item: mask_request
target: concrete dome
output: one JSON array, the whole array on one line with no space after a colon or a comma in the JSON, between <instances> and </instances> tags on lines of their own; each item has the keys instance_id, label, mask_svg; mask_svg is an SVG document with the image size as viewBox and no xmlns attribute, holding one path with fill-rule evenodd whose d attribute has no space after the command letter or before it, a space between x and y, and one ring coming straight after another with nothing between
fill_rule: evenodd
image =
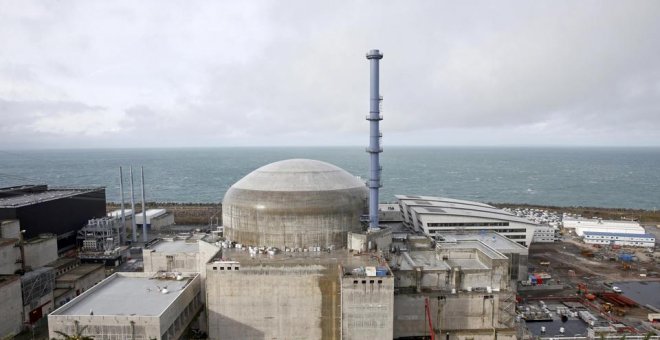
<instances>
[{"instance_id":1,"label":"concrete dome","mask_svg":"<svg viewBox=\"0 0 660 340\"><path fill-rule=\"evenodd\" d=\"M302 159L292 159L272 163L255 170L234 184L227 192L223 200L223 221L226 237L233 241L248 245L284 247L345 246L347 232L361 230L360 216L366 213L368 192L364 183L346 171L334 165L316 160Z\"/></svg>"}]
</instances>

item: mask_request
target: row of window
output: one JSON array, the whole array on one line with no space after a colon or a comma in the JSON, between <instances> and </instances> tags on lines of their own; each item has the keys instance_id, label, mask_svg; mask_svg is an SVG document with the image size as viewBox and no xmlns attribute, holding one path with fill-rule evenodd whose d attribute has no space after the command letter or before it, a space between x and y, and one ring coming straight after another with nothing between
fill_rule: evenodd
<instances>
[{"instance_id":1,"label":"row of window","mask_svg":"<svg viewBox=\"0 0 660 340\"><path fill-rule=\"evenodd\" d=\"M453 227L476 226L509 226L509 222L469 222L465 223L428 223L427 226L430 227Z\"/></svg>"}]
</instances>

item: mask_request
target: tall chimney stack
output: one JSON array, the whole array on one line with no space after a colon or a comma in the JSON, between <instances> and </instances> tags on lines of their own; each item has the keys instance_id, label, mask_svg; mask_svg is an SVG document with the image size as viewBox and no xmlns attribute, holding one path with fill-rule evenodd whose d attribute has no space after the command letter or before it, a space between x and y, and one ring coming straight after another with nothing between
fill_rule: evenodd
<instances>
[{"instance_id":1,"label":"tall chimney stack","mask_svg":"<svg viewBox=\"0 0 660 340\"><path fill-rule=\"evenodd\" d=\"M121 242L126 244L127 240L126 226L125 219L125 210L124 199L123 178L123 173L121 165L119 168L120 180L120 189L121 207L120 205L121 211Z\"/></svg>"},{"instance_id":2,"label":"tall chimney stack","mask_svg":"<svg viewBox=\"0 0 660 340\"><path fill-rule=\"evenodd\" d=\"M380 174L382 169L379 160L379 155L382 151L380 144L380 140L382 136L379 127L379 123L382 118L380 111L380 104L381 98L379 92L379 60L383 58L383 54L378 49L368 51L366 57L370 62L370 112L366 119L370 122L370 141L369 146L366 151L370 154L370 175L368 183L369 191L369 230L375 230L379 229L379 217L378 213L379 195L379 189L381 186Z\"/></svg>"},{"instance_id":3,"label":"tall chimney stack","mask_svg":"<svg viewBox=\"0 0 660 340\"><path fill-rule=\"evenodd\" d=\"M130 192L131 198L131 202L130 200L131 206L132 234L132 242L135 243L137 242L137 230L135 214L135 208L134 191L133 176L132 167L133 166L129 167L130 179L130 184L131 188Z\"/></svg>"},{"instance_id":4,"label":"tall chimney stack","mask_svg":"<svg viewBox=\"0 0 660 340\"><path fill-rule=\"evenodd\" d=\"M147 241L148 243L147 226L146 208L145 201L145 191L144 178L143 165L141 168L141 183L142 187L141 189L142 211L142 218L143 222L142 225L143 241L146 245Z\"/></svg>"}]
</instances>

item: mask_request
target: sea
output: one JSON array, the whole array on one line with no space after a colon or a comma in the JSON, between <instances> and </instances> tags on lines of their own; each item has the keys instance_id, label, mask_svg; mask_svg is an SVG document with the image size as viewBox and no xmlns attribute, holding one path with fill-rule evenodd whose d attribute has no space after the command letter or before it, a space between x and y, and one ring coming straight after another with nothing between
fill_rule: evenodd
<instances>
[{"instance_id":1,"label":"sea","mask_svg":"<svg viewBox=\"0 0 660 340\"><path fill-rule=\"evenodd\" d=\"M494 203L530 204L552 206L578 206L645 209L654 210L660 207L660 148L588 148L458 147L402 147L387 147L381 155L382 177L381 202L395 202L394 194L431 195ZM224 147L220 148L93 149L59 150L0 150L0 187L42 183L58 187L73 186L77 187L106 186L107 201L116 202L120 201L119 178L119 166L124 168L125 196L129 194L129 166L133 167L136 198L139 198L140 167L144 167L146 201L192 203L218 203L232 184L255 169L275 161L294 158L316 159L334 164L363 179L368 177L369 158L363 147Z\"/></svg>"}]
</instances>

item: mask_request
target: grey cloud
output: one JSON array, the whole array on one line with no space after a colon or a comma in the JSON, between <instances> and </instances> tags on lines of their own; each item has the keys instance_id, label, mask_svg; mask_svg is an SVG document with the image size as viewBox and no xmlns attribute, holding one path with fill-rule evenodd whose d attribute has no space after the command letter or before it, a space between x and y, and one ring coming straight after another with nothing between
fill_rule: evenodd
<instances>
[{"instance_id":1,"label":"grey cloud","mask_svg":"<svg viewBox=\"0 0 660 340\"><path fill-rule=\"evenodd\" d=\"M550 138L563 133L562 143L608 144L607 134L626 134L628 143L660 144L660 66L660 3L653 1L619 2L477 2L473 3L362 1L321 2L291 1L279 6L269 2L232 3L206 2L127 2L107 3L66 1L53 7L40 3L3 3L12 9L0 15L0 38L7 42L7 53L0 57L0 97L10 100L91 103L84 110L104 113L98 121L118 127L96 140L106 146L132 145L135 126L150 126L141 133L142 142L154 146L161 145L166 134L168 145L297 144L300 139L315 139L322 144L363 143L367 126L363 119L368 109L368 66L363 54L370 48L381 48L386 55L382 62L382 91L385 98L383 128L387 143L451 144L464 133L474 136L468 141L489 145L501 140L521 144L556 143ZM8 126L34 128L19 116L26 107L6 107L3 116ZM82 128L62 135L73 147L80 132L94 129L92 119ZM30 71L24 74L2 72L3 67L21 63ZM11 97L19 83L20 97ZM55 98L44 98L44 93L56 92Z\"/></svg>"}]
</instances>

